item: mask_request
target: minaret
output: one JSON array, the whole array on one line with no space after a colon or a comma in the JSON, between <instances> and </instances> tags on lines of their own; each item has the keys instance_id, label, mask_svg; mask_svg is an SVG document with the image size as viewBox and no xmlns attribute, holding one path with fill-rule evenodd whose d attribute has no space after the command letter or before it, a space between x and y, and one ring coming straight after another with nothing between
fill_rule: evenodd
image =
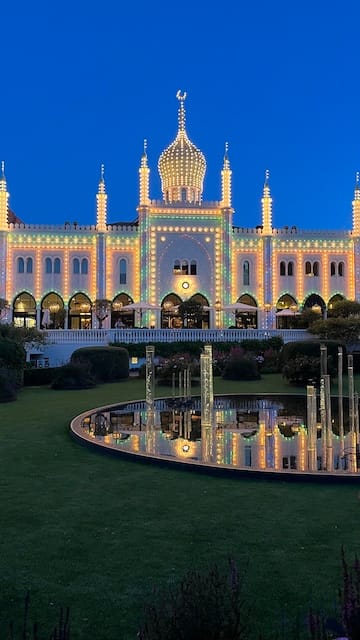
<instances>
[{"instance_id":1,"label":"minaret","mask_svg":"<svg viewBox=\"0 0 360 640\"><path fill-rule=\"evenodd\" d=\"M0 230L7 230L8 226L8 208L9 194L7 190L7 186L5 174L4 170L5 164L3 160L1 163L0 188Z\"/></svg>"},{"instance_id":2,"label":"minaret","mask_svg":"<svg viewBox=\"0 0 360 640\"><path fill-rule=\"evenodd\" d=\"M147 141L145 138L144 143L144 148L140 166L139 171L140 200L139 205L142 206L147 206L150 204L149 191L149 182L150 170L148 166L147 157Z\"/></svg>"},{"instance_id":3,"label":"minaret","mask_svg":"<svg viewBox=\"0 0 360 640\"><path fill-rule=\"evenodd\" d=\"M221 205L227 208L231 208L231 192L232 172L230 167L230 163L228 155L228 144L226 141L225 146L225 152L224 157L223 168L221 172L222 192L222 198Z\"/></svg>"},{"instance_id":4,"label":"minaret","mask_svg":"<svg viewBox=\"0 0 360 640\"><path fill-rule=\"evenodd\" d=\"M262 208L262 219L263 235L272 235L272 200L270 192L269 180L270 174L269 170L266 170L265 175L265 180L263 190L263 196L261 200Z\"/></svg>"},{"instance_id":5,"label":"minaret","mask_svg":"<svg viewBox=\"0 0 360 640\"><path fill-rule=\"evenodd\" d=\"M352 202L353 220L353 235L360 235L360 174L358 171L356 174L356 179L354 193L354 198Z\"/></svg>"},{"instance_id":6,"label":"minaret","mask_svg":"<svg viewBox=\"0 0 360 640\"><path fill-rule=\"evenodd\" d=\"M97 204L97 230L100 232L105 232L107 225L107 196L105 187L104 174L104 166L102 163L101 168L100 179L98 187L98 191L96 196Z\"/></svg>"}]
</instances>

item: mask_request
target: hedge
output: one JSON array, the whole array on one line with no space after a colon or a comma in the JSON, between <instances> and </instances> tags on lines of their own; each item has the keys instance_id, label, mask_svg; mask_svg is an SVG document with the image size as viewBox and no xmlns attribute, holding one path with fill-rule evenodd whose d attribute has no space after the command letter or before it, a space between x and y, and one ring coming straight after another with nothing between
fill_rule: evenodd
<instances>
[{"instance_id":1,"label":"hedge","mask_svg":"<svg viewBox=\"0 0 360 640\"><path fill-rule=\"evenodd\" d=\"M306 341L290 342L284 345L281 356L283 366L290 360L293 360L297 357L301 356L314 357L320 357L320 345L323 344L327 347L327 355L332 358L333 366L336 366L338 354L338 347L343 346L343 357L344 369L347 365L346 358L346 347L339 341L319 341L310 340Z\"/></svg>"},{"instance_id":2,"label":"hedge","mask_svg":"<svg viewBox=\"0 0 360 640\"><path fill-rule=\"evenodd\" d=\"M59 372L59 368L54 368L46 367L44 368L29 368L24 370L24 386L35 386L50 385Z\"/></svg>"},{"instance_id":3,"label":"hedge","mask_svg":"<svg viewBox=\"0 0 360 640\"><path fill-rule=\"evenodd\" d=\"M72 353L71 360L71 364L82 364L89 367L89 371L95 378L99 382L109 382L118 380L128 378L129 374L129 354L126 348L118 347L111 347L86 347L78 349Z\"/></svg>"}]
</instances>

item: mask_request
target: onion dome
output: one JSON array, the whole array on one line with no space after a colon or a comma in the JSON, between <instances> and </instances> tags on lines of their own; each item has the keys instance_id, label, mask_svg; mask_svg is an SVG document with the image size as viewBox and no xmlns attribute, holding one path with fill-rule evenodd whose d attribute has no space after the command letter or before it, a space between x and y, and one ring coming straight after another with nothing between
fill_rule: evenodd
<instances>
[{"instance_id":1,"label":"onion dome","mask_svg":"<svg viewBox=\"0 0 360 640\"><path fill-rule=\"evenodd\" d=\"M203 154L189 139L185 127L185 113L184 102L186 98L186 93L182 94L178 90L177 97L180 103L178 114L178 131L175 140L164 150L160 156L158 164L162 187L163 197L166 202L171 203L177 202L195 204L200 204L203 190L203 184L206 168L206 161Z\"/></svg>"}]
</instances>

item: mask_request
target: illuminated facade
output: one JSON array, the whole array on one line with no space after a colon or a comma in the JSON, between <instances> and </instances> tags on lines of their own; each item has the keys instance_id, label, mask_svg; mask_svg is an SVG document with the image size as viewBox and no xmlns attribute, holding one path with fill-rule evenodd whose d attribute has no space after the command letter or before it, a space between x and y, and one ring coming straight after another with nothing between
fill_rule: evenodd
<instances>
[{"instance_id":1,"label":"illuminated facade","mask_svg":"<svg viewBox=\"0 0 360 640\"><path fill-rule=\"evenodd\" d=\"M127 326L221 328L231 326L266 328L287 327L298 310L304 307L313 307L324 313L338 298L360 299L360 184L357 176L353 202L353 229L348 231L304 231L295 227L273 228L272 201L268 172L266 172L262 198L262 219L256 228L242 228L233 226L232 189L232 173L226 144L221 176L221 199L215 202L203 201L203 184L206 168L205 156L188 138L185 120L185 94L178 93L179 107L177 137L160 156L158 165L163 195L161 200L150 199L150 171L145 143L139 169L139 201L136 221L130 223L108 223L107 200L103 166L96 197L97 213L96 224L85 226L67 223L61 226L25 224L18 220L9 208L9 195L3 165L0 180L0 296L10 303L2 318L16 323L48 328L78 329ZM201 312L179 316L179 305L186 300L197 302ZM100 310L94 304L94 300L103 301Z\"/></svg>"}]
</instances>

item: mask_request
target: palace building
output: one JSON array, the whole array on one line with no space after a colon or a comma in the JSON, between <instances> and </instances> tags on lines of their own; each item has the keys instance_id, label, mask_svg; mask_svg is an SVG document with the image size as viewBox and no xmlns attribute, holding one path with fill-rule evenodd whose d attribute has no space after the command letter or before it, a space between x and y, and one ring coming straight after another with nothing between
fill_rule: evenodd
<instances>
[{"instance_id":1,"label":"palace building","mask_svg":"<svg viewBox=\"0 0 360 640\"><path fill-rule=\"evenodd\" d=\"M23 223L9 208L9 193L3 165L0 180L0 297L9 302L2 319L21 325L52 329L77 329L144 326L156 328L223 328L233 326L264 329L286 328L295 312L305 307L314 308L324 315L334 302L342 298L360 299L360 182L356 180L353 202L353 228L347 231L306 231L291 226L277 229L273 225L271 192L268 172L266 172L261 202L262 218L256 228L236 227L233 223L232 192L232 173L227 145L221 170L221 193L218 201L210 202L203 199L203 185L207 159L188 137L185 118L185 94L178 93L178 130L174 141L161 153L158 163L162 192L162 200L151 200L149 183L150 171L145 143L139 169L139 199L136 217L132 223L112 222L108 220L106 187L102 168L96 197L97 207L96 223L85 226L67 223L60 226ZM179 307L183 301L194 302L199 313L179 316Z\"/></svg>"}]
</instances>

